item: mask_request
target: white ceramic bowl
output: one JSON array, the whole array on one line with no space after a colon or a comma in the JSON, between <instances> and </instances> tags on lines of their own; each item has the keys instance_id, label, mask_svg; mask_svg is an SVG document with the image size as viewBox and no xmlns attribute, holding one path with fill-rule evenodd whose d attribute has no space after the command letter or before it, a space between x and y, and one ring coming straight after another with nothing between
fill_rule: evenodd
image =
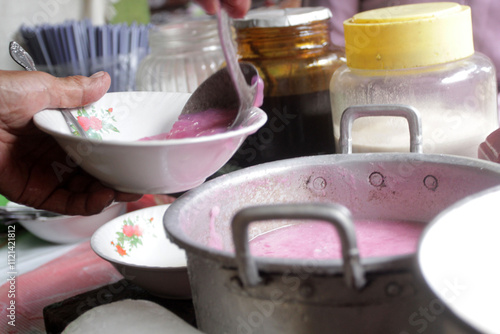
<instances>
[{"instance_id":1,"label":"white ceramic bowl","mask_svg":"<svg viewBox=\"0 0 500 334\"><path fill-rule=\"evenodd\" d=\"M125 213L126 211L126 203L114 203L98 214L89 216L68 216L64 215L52 217L41 217L34 220L18 220L19 223L27 230L39 238L50 242L63 244L68 243L74 243L89 239L98 228L112 219ZM10 211L14 211L17 209L31 209L12 202L8 202L6 208Z\"/></svg>"},{"instance_id":2,"label":"white ceramic bowl","mask_svg":"<svg viewBox=\"0 0 500 334\"><path fill-rule=\"evenodd\" d=\"M190 94L186 93L144 92L119 92L105 94L100 100L83 108L71 110L75 116L85 117L87 133L93 137L89 140L72 135L60 112L56 110L44 110L34 115L34 121L37 127L54 137L61 146L82 168L105 184L115 189L127 192L147 194L174 193L188 190L201 184L227 162L241 145L247 136L258 130L268 120L265 112L258 108L254 108L245 119L241 128L223 133L202 137L166 140L138 141L139 139L169 131L179 115ZM74 164L70 160L67 167L74 168Z\"/></svg>"},{"instance_id":3,"label":"white ceramic bowl","mask_svg":"<svg viewBox=\"0 0 500 334\"><path fill-rule=\"evenodd\" d=\"M177 246L169 241L163 226L163 216L169 205L167 204L138 210L127 213L110 221L98 229L91 238L91 247L97 255L111 263L126 279L155 295L167 298L190 298L191 294L187 270L187 262L185 252Z\"/></svg>"},{"instance_id":4,"label":"white ceramic bowl","mask_svg":"<svg viewBox=\"0 0 500 334\"><path fill-rule=\"evenodd\" d=\"M500 229L497 206L500 201L500 187L496 186L467 197L450 206L433 219L424 231L420 241L418 253L418 263L424 279L430 288L444 305L437 304L436 309L443 311L445 305L453 314L473 328L466 333L500 333L500 323L498 316L500 297L500 245L499 241Z\"/></svg>"}]
</instances>

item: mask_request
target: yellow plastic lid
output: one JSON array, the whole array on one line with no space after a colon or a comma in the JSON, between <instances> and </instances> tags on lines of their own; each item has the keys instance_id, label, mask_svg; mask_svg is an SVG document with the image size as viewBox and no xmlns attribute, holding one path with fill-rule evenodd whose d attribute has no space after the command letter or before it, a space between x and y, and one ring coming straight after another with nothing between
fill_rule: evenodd
<instances>
[{"instance_id":1,"label":"yellow plastic lid","mask_svg":"<svg viewBox=\"0 0 500 334\"><path fill-rule=\"evenodd\" d=\"M372 10L359 13L344 22L344 30L346 49L346 59L348 67L360 69L397 69L412 68L440 64L469 57L474 53L470 7L448 2L441 2L437 3L424 3L389 7Z\"/></svg>"}]
</instances>

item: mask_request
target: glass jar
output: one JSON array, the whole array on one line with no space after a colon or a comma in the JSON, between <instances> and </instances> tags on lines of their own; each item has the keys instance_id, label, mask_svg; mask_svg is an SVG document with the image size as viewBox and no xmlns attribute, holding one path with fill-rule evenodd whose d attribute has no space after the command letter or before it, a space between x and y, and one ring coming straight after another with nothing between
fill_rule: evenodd
<instances>
[{"instance_id":1,"label":"glass jar","mask_svg":"<svg viewBox=\"0 0 500 334\"><path fill-rule=\"evenodd\" d=\"M174 23L153 27L149 33L149 41L151 52L139 65L136 81L137 90L150 91L185 92L191 93L207 78L218 70L224 61L217 30L217 22L212 19L203 19L178 23Z\"/></svg>"},{"instance_id":2,"label":"glass jar","mask_svg":"<svg viewBox=\"0 0 500 334\"><path fill-rule=\"evenodd\" d=\"M498 126L496 83L494 66L487 57L474 51L470 8L453 3L425 3L384 8L360 13L344 23L346 46L346 64L337 70L332 77L330 88L331 94L331 104L336 145L338 149L340 120L345 108L354 105L387 104L400 104L409 105L417 109L421 116L424 153L437 153L467 156L476 158L479 144ZM389 117L365 117L354 122L352 126L352 152L373 152L380 151L401 152L409 150L410 142L407 121L401 118Z\"/></svg>"},{"instance_id":3,"label":"glass jar","mask_svg":"<svg viewBox=\"0 0 500 334\"><path fill-rule=\"evenodd\" d=\"M343 51L331 42L329 31L330 10L322 7L315 8L299 8L256 10L250 11L245 18L234 20L234 25L240 61L253 64L257 69L264 82L264 98L262 108L268 115L268 122L257 132L246 140L230 162L239 167L244 167L270 161L301 156L334 153L333 131L330 107L329 84L333 72L344 62Z\"/></svg>"}]
</instances>

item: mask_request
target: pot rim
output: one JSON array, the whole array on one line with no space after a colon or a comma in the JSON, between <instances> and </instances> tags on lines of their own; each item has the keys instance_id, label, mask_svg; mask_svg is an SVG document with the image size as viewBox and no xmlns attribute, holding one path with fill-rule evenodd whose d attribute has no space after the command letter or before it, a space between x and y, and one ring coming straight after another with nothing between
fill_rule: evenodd
<instances>
[{"instance_id":1,"label":"pot rim","mask_svg":"<svg viewBox=\"0 0 500 334\"><path fill-rule=\"evenodd\" d=\"M253 176L262 175L269 171L285 173L294 170L299 167L311 166L318 167L336 164L368 163L372 164L381 163L400 163L406 166L417 166L421 163L429 163L453 166L457 168L462 167L475 168L483 173L488 171L500 174L500 165L489 161L465 157L440 154L406 153L384 153L335 154L301 157L275 161L249 167L226 174L206 182L198 187L187 192L174 201L166 211L163 218L163 222L167 237L174 243L187 251L189 267L189 255L196 254L220 264L221 267L237 268L235 253L220 250L196 243L186 236L177 220L186 206L195 199L226 183L230 180L235 183L252 181ZM365 272L384 271L398 271L417 266L416 259L417 250L411 254L395 256L360 258ZM280 272L284 271L295 272L311 267L311 259L292 259L255 257L255 262L259 270L270 272ZM314 273L330 275L331 274L342 274L342 260L314 260Z\"/></svg>"}]
</instances>

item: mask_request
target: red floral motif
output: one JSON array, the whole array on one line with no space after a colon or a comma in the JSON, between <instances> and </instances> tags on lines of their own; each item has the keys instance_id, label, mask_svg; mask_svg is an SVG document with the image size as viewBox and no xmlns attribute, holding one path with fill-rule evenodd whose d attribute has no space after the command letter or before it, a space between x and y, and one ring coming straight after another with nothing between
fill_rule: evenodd
<instances>
[{"instance_id":1,"label":"red floral motif","mask_svg":"<svg viewBox=\"0 0 500 334\"><path fill-rule=\"evenodd\" d=\"M90 117L90 128L91 126L94 130L98 131L102 129L102 121L98 118L94 116Z\"/></svg>"},{"instance_id":2,"label":"red floral motif","mask_svg":"<svg viewBox=\"0 0 500 334\"><path fill-rule=\"evenodd\" d=\"M137 221L139 217L134 218L128 218L123 221L123 224L120 228L116 233L117 238L116 241L111 241L111 244L120 256L129 255L129 253L133 251L133 249L143 245L143 241L144 233L147 233L147 229ZM145 221L150 221L153 219L146 218Z\"/></svg>"},{"instance_id":3,"label":"red floral motif","mask_svg":"<svg viewBox=\"0 0 500 334\"><path fill-rule=\"evenodd\" d=\"M124 225L123 228L123 234L128 237L132 237L134 234L134 226L132 225Z\"/></svg>"},{"instance_id":4,"label":"red floral motif","mask_svg":"<svg viewBox=\"0 0 500 334\"><path fill-rule=\"evenodd\" d=\"M91 126L91 122L89 118L82 116L77 116L78 122L82 127L84 131L88 131Z\"/></svg>"},{"instance_id":5,"label":"red floral motif","mask_svg":"<svg viewBox=\"0 0 500 334\"><path fill-rule=\"evenodd\" d=\"M101 130L102 128L102 121L98 118L94 116L91 116L90 118L83 116L78 116L78 119L77 117L79 123L82 127L84 131L88 131L91 127L92 128L97 131Z\"/></svg>"},{"instance_id":6,"label":"red floral motif","mask_svg":"<svg viewBox=\"0 0 500 334\"><path fill-rule=\"evenodd\" d=\"M124 250L119 244L117 245L116 246L117 252L122 256L127 255L126 250Z\"/></svg>"},{"instance_id":7,"label":"red floral motif","mask_svg":"<svg viewBox=\"0 0 500 334\"><path fill-rule=\"evenodd\" d=\"M137 236L139 237L142 236L143 231L141 227L138 225L134 225L133 228L133 233Z\"/></svg>"},{"instance_id":8,"label":"red floral motif","mask_svg":"<svg viewBox=\"0 0 500 334\"><path fill-rule=\"evenodd\" d=\"M138 225L124 225L123 228L123 234L128 237L133 237L131 236L135 235L139 237L142 236L143 232L143 229Z\"/></svg>"},{"instance_id":9,"label":"red floral motif","mask_svg":"<svg viewBox=\"0 0 500 334\"><path fill-rule=\"evenodd\" d=\"M113 132L120 133L119 129L113 124L118 122L117 121L113 112L114 109L112 107L104 108L97 108L93 105L90 110L87 110L83 107L77 110L77 118L79 123L82 127L82 131L84 131L89 137L89 138L101 140L103 135ZM78 135L78 132L74 126L72 130L73 135Z\"/></svg>"}]
</instances>

